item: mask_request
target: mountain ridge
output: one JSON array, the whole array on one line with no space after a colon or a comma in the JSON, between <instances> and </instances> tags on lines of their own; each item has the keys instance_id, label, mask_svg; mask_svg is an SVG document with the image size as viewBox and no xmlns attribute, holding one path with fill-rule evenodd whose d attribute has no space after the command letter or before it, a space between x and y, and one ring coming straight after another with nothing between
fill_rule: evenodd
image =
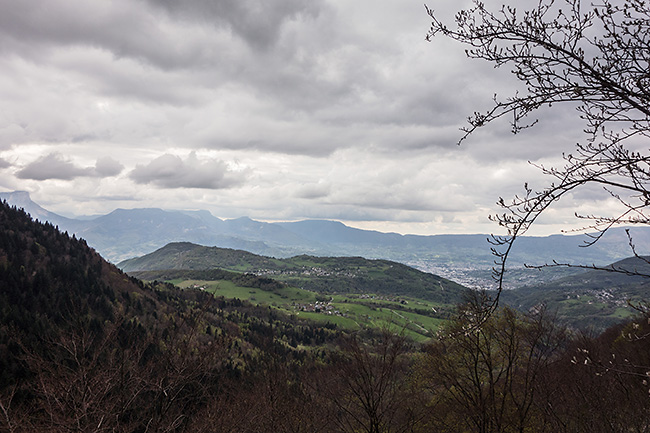
<instances>
[{"instance_id":1,"label":"mountain ridge","mask_svg":"<svg viewBox=\"0 0 650 433\"><path fill-rule=\"evenodd\" d=\"M487 234L406 235L353 228L338 221L321 220L269 223L256 221L246 217L223 220L206 211L177 211L154 208L117 209L110 213L86 220L61 217L40 207L30 199L27 192L15 193L0 193L1 198L37 213L39 217L58 225L61 229L82 237L103 256L114 263L149 253L171 242L186 241L207 246L240 249L264 256L287 257L303 254L322 256L360 256L371 259L378 258L396 261L467 284L475 279L474 287L489 287L491 269L494 259L491 253ZM579 235L556 235L544 237L521 237L515 244L511 258L511 267L520 267L524 264L541 264L553 261L606 265L630 255L627 236L623 227L612 230L595 245L589 248L580 248L585 238ZM638 246L650 245L650 228L637 228L633 232Z\"/></svg>"}]
</instances>

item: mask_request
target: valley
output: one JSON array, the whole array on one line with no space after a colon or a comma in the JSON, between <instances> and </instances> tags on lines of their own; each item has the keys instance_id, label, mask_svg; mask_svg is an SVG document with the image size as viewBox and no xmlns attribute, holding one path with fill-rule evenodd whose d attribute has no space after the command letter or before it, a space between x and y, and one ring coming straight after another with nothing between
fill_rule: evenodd
<instances>
[{"instance_id":1,"label":"valley","mask_svg":"<svg viewBox=\"0 0 650 433\"><path fill-rule=\"evenodd\" d=\"M49 212L32 201L26 192L1 193L0 197L23 207L43 221L48 221L83 238L102 255L111 258L130 257L120 263L129 272L138 269L130 264L150 260L153 252L190 244L206 255L212 245L220 245L221 261L208 265L238 272L251 273L284 282L291 286L329 295L358 293L406 297L449 306L458 302L459 296L433 298L436 277L472 289L491 289L494 284L491 273L492 260L486 235L455 235L417 236L375 232L351 228L333 221L304 221L285 223L263 223L244 218L233 220L221 220L206 212L165 211L158 209L117 210L107 215L81 219L70 219ZM643 290L632 292L620 289L609 291L607 300L597 294L599 289L593 287L593 280L581 285L565 284L562 279L581 274L581 270L572 268L527 269L522 265L550 263L554 259L565 262L605 265L626 257L629 252L623 230L613 231L592 247L582 248L583 236L524 237L518 240L507 275L503 302L524 311L545 303L571 325L580 328L594 327L600 329L636 314L627 302L644 299ZM142 269L202 269L212 259L178 250L184 260L169 256L166 261L150 262ZM422 271L431 281L428 290L417 284L405 284L398 274L408 268ZM393 268L354 266L355 261L368 259L392 261ZM637 229L631 233L639 246L650 245L648 229ZM234 265L227 260L242 260L224 253L230 250L248 253L247 259ZM564 286L548 289L545 285L558 282Z\"/></svg>"},{"instance_id":2,"label":"valley","mask_svg":"<svg viewBox=\"0 0 650 433\"><path fill-rule=\"evenodd\" d=\"M248 287L239 287L229 281L189 280L176 279L168 281L180 287L204 290L218 296L248 301L253 304L269 306L292 316L309 320L310 322L334 325L338 328L351 332L367 329L389 329L394 332L407 336L417 342L424 342L433 337L445 320L452 316L455 305L438 303L418 299L393 297L369 294L336 295L324 296L306 290L290 287L272 291Z\"/></svg>"},{"instance_id":3,"label":"valley","mask_svg":"<svg viewBox=\"0 0 650 433\"><path fill-rule=\"evenodd\" d=\"M143 257L122 262L118 265L131 275L148 281L163 280L183 287L198 288L220 296L245 300L258 305L265 305L288 314L320 322L331 323L349 331L371 328L379 330L389 328L405 334L417 341L424 341L432 337L443 322L453 315L453 311L467 289L454 282L394 262L346 257L324 257L301 256L285 259L276 259L254 255L248 252L181 243L171 244Z\"/></svg>"}]
</instances>

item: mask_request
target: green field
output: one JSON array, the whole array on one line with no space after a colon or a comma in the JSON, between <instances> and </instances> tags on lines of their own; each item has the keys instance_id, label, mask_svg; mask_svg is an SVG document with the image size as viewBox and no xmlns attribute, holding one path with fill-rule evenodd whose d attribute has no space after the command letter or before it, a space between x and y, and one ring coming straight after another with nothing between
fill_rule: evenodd
<instances>
[{"instance_id":1,"label":"green field","mask_svg":"<svg viewBox=\"0 0 650 433\"><path fill-rule=\"evenodd\" d=\"M330 323L347 330L357 330L367 328L389 328L398 332L402 332L416 341L424 341L432 337L445 319L446 315L452 310L453 306L418 299L364 294L336 295L327 296L295 287L284 287L272 290L238 286L227 280L187 280L175 279L168 281L182 288L198 288L226 298L236 298L260 305L268 305L289 314L315 322Z\"/></svg>"}]
</instances>

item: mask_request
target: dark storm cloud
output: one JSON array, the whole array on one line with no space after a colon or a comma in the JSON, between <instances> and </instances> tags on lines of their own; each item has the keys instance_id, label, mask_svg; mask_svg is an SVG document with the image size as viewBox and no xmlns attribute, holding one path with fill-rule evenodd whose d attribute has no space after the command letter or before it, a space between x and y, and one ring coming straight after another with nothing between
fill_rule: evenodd
<instances>
[{"instance_id":1,"label":"dark storm cloud","mask_svg":"<svg viewBox=\"0 0 650 433\"><path fill-rule=\"evenodd\" d=\"M95 2L84 2L64 0L0 0L0 51L12 51L18 55L42 57L54 46L85 46L108 51L118 58L134 58L164 69L186 69L198 65L224 64L231 61L229 51L238 46L233 39L238 40L255 51L271 49L281 34L284 26L292 21L317 17L323 2L315 0L285 0L270 2L254 0L206 0L176 1L158 0ZM200 31L202 26L212 30Z\"/></svg>"},{"instance_id":2,"label":"dark storm cloud","mask_svg":"<svg viewBox=\"0 0 650 433\"><path fill-rule=\"evenodd\" d=\"M53 152L32 162L16 173L16 177L20 179L43 180L53 179L66 180L72 180L79 177L108 177L117 175L122 171L123 167L120 163L109 157L105 157L98 159L95 167L80 167L59 153Z\"/></svg>"},{"instance_id":3,"label":"dark storm cloud","mask_svg":"<svg viewBox=\"0 0 650 433\"><path fill-rule=\"evenodd\" d=\"M390 36L403 8L393 4L370 27L336 10L335 4L309 0L284 0L270 3L257 0L193 0L180 2L169 0L116 1L96 4L63 0L27 0L19 2L0 0L0 31L17 44L28 44L21 48L14 47L15 54L29 56L36 46L48 50L69 47L67 58L55 60L61 71L69 69L76 79L98 94L138 102L202 108L211 100L238 93L251 99L251 107L244 107L245 116L257 114L256 127L244 133L249 136L228 140L227 148L257 150L291 154L328 155L336 149L367 143L386 143L385 148L425 149L443 145L439 134L411 130L413 126L447 124L455 119L458 126L473 108L460 103L462 90L448 93L449 88L465 89L465 83L447 70L447 57L432 53L432 57L445 64L435 76L413 60L420 55L407 52ZM54 142L91 133L87 128L82 131L55 131L47 136L43 132L33 138ZM183 136L189 147L204 147L206 140ZM221 130L214 134L205 134L208 141L224 143ZM411 46L425 45L422 34ZM147 69L136 64L141 60L155 67ZM78 47L101 50L89 55ZM424 26L424 7L417 5ZM249 53L245 44L263 52ZM401 130L385 130L389 125L400 126ZM453 146L454 140L445 139L444 146ZM235 36L235 40L223 36L224 31ZM111 62L106 52L118 60ZM354 22L360 28L349 27Z\"/></svg>"},{"instance_id":4,"label":"dark storm cloud","mask_svg":"<svg viewBox=\"0 0 650 433\"><path fill-rule=\"evenodd\" d=\"M176 155L166 154L159 157L145 165L138 164L134 170L129 175L132 180L139 184L151 184L163 188L192 188L215 189L227 188L240 184L243 179L241 174L230 171L226 163L222 161L214 159L199 160L195 153L191 153L185 160Z\"/></svg>"}]
</instances>

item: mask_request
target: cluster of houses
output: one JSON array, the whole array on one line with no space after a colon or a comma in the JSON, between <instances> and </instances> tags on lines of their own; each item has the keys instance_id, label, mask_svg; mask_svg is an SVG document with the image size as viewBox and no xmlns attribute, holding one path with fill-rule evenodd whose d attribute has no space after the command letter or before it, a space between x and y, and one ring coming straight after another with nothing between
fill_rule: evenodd
<instances>
[{"instance_id":1,"label":"cluster of houses","mask_svg":"<svg viewBox=\"0 0 650 433\"><path fill-rule=\"evenodd\" d=\"M298 311L321 313L346 317L348 314L342 313L334 308L330 301L315 301L317 302L305 304L295 303L292 306ZM398 302L404 305L408 304L408 301L397 297L367 294L363 294L359 295L353 295L352 297L359 299L380 300L394 302Z\"/></svg>"},{"instance_id":2,"label":"cluster of houses","mask_svg":"<svg viewBox=\"0 0 650 433\"><path fill-rule=\"evenodd\" d=\"M340 310L335 310L333 305L329 302L316 301L315 303L303 304L294 304L294 308L299 311L310 312L322 313L332 315L347 316L339 311Z\"/></svg>"},{"instance_id":3,"label":"cluster of houses","mask_svg":"<svg viewBox=\"0 0 650 433\"><path fill-rule=\"evenodd\" d=\"M618 307L622 307L626 308L628 305L628 300L624 297L618 297L613 293L609 290L605 289L599 290L590 290L583 294L584 297L590 295L594 297L597 301L612 305L612 304ZM575 298L580 300L581 294L577 293L567 293L567 299ZM594 301L588 301L588 304L593 304Z\"/></svg>"},{"instance_id":4,"label":"cluster of houses","mask_svg":"<svg viewBox=\"0 0 650 433\"><path fill-rule=\"evenodd\" d=\"M253 272L253 273L258 276L287 275L300 276L306 276L327 277L334 276L355 277L359 276L359 272L346 269L330 269L319 267L304 267L300 269L260 269Z\"/></svg>"},{"instance_id":5,"label":"cluster of houses","mask_svg":"<svg viewBox=\"0 0 650 433\"><path fill-rule=\"evenodd\" d=\"M363 294L358 296L359 299L364 299L379 300L399 303L403 305L407 305L408 301L405 300L395 296L379 295Z\"/></svg>"}]
</instances>

